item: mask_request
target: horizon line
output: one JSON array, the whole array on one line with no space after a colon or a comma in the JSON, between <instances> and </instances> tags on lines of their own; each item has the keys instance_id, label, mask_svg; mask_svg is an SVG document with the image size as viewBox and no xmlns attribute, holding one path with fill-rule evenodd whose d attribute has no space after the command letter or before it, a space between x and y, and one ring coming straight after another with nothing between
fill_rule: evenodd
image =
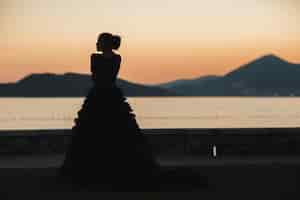
<instances>
[{"instance_id":1,"label":"horizon line","mask_svg":"<svg viewBox=\"0 0 300 200\"><path fill-rule=\"evenodd\" d=\"M238 66L232 70L221 74L207 74L197 75L191 78L183 78L185 77L175 79L171 79L163 82L151 83L145 83L133 81L120 77L117 78L119 79L130 82L135 84L139 84L147 86L153 86L162 84L176 81L181 80L192 80L203 77L210 76L215 76L220 77L224 76L229 73L239 68L252 63L253 62L269 57L273 57L283 61L289 64L298 65L300 65L300 63L296 63L288 61L288 60L277 55L273 53L269 53L267 54L263 54L239 66ZM86 75L88 76L92 73L84 73L80 72L68 71L61 73L45 71L45 72L29 73L18 79L14 81L8 82L0 82L0 84L11 84L16 83L21 80L31 75L46 75L46 74L59 76L62 75L72 74L81 75Z\"/></svg>"}]
</instances>

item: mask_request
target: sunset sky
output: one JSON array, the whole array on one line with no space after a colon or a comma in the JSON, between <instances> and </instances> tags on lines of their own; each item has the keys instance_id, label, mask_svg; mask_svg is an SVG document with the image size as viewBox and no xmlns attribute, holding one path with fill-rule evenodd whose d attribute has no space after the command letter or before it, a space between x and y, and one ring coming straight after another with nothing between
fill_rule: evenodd
<instances>
[{"instance_id":1,"label":"sunset sky","mask_svg":"<svg viewBox=\"0 0 300 200\"><path fill-rule=\"evenodd\" d=\"M123 60L120 77L133 82L146 83L157 83L182 78L192 78L209 74L221 75L249 61L265 54L275 54L291 62L300 63L300 0L151 0L10 0L0 0L0 46L1 50L0 63L1 70L0 77L0 82L10 82L15 81L30 73L52 72L57 73L72 72L89 73L89 62L90 54L95 51L95 44L98 33L105 32L110 32L121 35L123 41L120 50Z\"/></svg>"}]
</instances>

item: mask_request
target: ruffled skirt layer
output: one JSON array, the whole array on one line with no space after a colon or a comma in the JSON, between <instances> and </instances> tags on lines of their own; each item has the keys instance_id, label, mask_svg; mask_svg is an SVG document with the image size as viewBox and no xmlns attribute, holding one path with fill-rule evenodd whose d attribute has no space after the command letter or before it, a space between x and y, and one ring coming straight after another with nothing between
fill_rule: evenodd
<instances>
[{"instance_id":1,"label":"ruffled skirt layer","mask_svg":"<svg viewBox=\"0 0 300 200\"><path fill-rule=\"evenodd\" d=\"M72 129L72 139L62 169L63 174L70 176L80 181L93 182L121 182L129 179L138 181L145 178L153 177L157 169L157 165L152 154L151 148L141 131L136 121L135 116L131 107L124 96L121 90L117 87L107 89L94 87L89 92L75 120L75 124Z\"/></svg>"}]
</instances>

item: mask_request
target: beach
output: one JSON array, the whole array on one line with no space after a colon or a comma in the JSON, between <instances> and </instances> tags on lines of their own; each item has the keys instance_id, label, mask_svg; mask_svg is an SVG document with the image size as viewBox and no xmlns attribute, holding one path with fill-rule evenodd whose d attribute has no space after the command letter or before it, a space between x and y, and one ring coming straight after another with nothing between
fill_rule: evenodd
<instances>
[{"instance_id":1,"label":"beach","mask_svg":"<svg viewBox=\"0 0 300 200\"><path fill-rule=\"evenodd\" d=\"M164 190L157 193L152 193L156 191L148 191L136 193L125 193L130 197L136 197L146 199L153 197L160 199L165 199L170 197L173 199L181 199L185 196L176 193L179 192L195 192L191 197L189 193L184 197L189 199L193 198L218 199L222 198L229 199L289 199L296 198L295 195L299 195L298 191L300 166L299 160L293 159L283 161L279 159L268 162L261 162L253 160L247 162L239 161L221 161L197 160L190 158L188 164L195 163L192 165L188 166L186 160L181 164L177 161L170 162L170 157L168 162L164 162L164 168L168 168L184 170L196 172L209 182L208 187L201 188L197 188L187 185L165 185ZM79 199L83 198L88 199L96 196L101 197L108 195L112 198L119 193L103 193L101 186L88 189L81 189L75 188L59 183L57 177L57 167L62 162L63 155L55 155L53 156L43 157L25 156L1 159L0 179L1 193L2 197L7 194L8 199L30 197L47 199L58 198L56 199L71 198Z\"/></svg>"},{"instance_id":2,"label":"beach","mask_svg":"<svg viewBox=\"0 0 300 200\"><path fill-rule=\"evenodd\" d=\"M174 172L192 172L203 177L203 182L207 182L207 185L202 187L187 184L173 183L164 184L159 191L131 191L134 193L125 193L124 195L132 198L153 199L165 199L170 198L174 199L193 198L218 199L222 198L229 199L290 199L295 197L298 193L300 166L300 158L298 154L249 155L249 154L235 152L236 155L228 154L214 157L209 149L206 153L199 151L183 151L185 145L173 145L179 142L184 142L179 138L184 138L180 133L181 130L177 130L177 135L160 136L156 132L159 130L144 130L148 135L155 147L163 146L164 148L157 151L157 159L163 168ZM0 191L3 199L30 197L33 199L51 199L56 198L61 199L70 198L79 199L83 198L88 199L94 196L103 197L107 195L114 197L121 193L102 193L106 189L100 186L91 188L79 189L59 182L57 175L57 170L63 162L64 157L64 153L46 152L35 152L20 153L16 152L10 153L2 152L0 160ZM49 143L46 136L54 131L30 131L12 131L6 132L6 138L30 138L41 146ZM69 136L69 130L55 131L56 137L61 138ZM268 131L259 129L254 136L255 138L260 133L267 135ZM194 192L192 196L188 193L187 196L179 194L177 192ZM296 133L298 129L290 129L290 136ZM187 135L197 130L188 130ZM249 129L243 130L237 132L249 132ZM222 130L218 130L223 139ZM197 136L201 142L201 136ZM161 143L155 145L155 141ZM278 131L275 135L280 135ZM202 134L202 139L206 136ZM231 134L231 140L234 134Z\"/></svg>"}]
</instances>

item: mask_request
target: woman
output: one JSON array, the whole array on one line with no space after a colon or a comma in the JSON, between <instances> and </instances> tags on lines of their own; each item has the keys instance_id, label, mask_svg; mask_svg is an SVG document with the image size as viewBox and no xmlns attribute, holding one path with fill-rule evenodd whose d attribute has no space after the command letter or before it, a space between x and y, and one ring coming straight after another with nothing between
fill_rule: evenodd
<instances>
[{"instance_id":1,"label":"woman","mask_svg":"<svg viewBox=\"0 0 300 200\"><path fill-rule=\"evenodd\" d=\"M123 187L128 186L128 179L136 183L136 186L145 183L151 183L150 179L155 176L158 167L152 155L150 147L140 129L136 121L133 111L123 95L121 90L117 87L116 82L121 62L121 56L114 52L120 47L121 41L121 37L108 33L103 33L99 35L96 47L98 52L91 55L91 69L93 84L75 120L75 124L72 130L72 140L65 159L61 172L63 176L72 178L72 181L85 184L94 183L107 183L112 186L118 186Z\"/></svg>"}]
</instances>

